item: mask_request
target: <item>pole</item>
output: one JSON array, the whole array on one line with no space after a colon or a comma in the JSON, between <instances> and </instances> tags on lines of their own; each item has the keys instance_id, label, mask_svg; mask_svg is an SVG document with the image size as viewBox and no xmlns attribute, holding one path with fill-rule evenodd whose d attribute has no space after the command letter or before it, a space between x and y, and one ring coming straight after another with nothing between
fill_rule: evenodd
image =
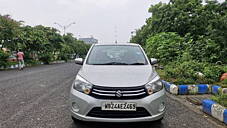
<instances>
[{"instance_id":1,"label":"pole","mask_svg":"<svg viewBox=\"0 0 227 128\"><path fill-rule=\"evenodd\" d=\"M63 29L63 35L67 34L66 33L66 29L70 27L72 25L77 23L73 22L67 25L62 25L56 22L53 23L59 26L59 27Z\"/></svg>"}]
</instances>

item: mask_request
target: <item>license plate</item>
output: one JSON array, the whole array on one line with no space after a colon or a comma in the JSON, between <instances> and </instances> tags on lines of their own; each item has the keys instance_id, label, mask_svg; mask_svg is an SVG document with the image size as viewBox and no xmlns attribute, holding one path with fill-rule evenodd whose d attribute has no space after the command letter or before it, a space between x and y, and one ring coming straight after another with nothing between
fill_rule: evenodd
<instances>
[{"instance_id":1,"label":"license plate","mask_svg":"<svg viewBox=\"0 0 227 128\"><path fill-rule=\"evenodd\" d=\"M121 103L111 102L106 102L102 104L102 110L115 111L115 110L120 111L136 111L136 104L134 103L129 103L125 102Z\"/></svg>"}]
</instances>

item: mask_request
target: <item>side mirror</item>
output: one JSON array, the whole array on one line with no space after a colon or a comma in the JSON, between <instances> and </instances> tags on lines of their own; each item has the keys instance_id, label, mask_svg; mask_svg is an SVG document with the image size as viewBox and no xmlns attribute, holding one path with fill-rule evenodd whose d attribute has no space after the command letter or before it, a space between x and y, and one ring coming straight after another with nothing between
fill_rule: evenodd
<instances>
[{"instance_id":1,"label":"side mirror","mask_svg":"<svg viewBox=\"0 0 227 128\"><path fill-rule=\"evenodd\" d=\"M75 61L76 64L83 65L83 59L81 58L76 58Z\"/></svg>"},{"instance_id":2,"label":"side mirror","mask_svg":"<svg viewBox=\"0 0 227 128\"><path fill-rule=\"evenodd\" d=\"M154 58L151 58L150 61L151 65L159 64L158 63L158 59Z\"/></svg>"}]
</instances>

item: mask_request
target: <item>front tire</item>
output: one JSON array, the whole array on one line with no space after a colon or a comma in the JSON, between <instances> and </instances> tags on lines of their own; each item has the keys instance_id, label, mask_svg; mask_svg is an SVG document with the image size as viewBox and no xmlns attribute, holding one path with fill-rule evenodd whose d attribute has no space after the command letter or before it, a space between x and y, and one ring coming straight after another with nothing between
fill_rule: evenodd
<instances>
[{"instance_id":1,"label":"front tire","mask_svg":"<svg viewBox=\"0 0 227 128\"><path fill-rule=\"evenodd\" d=\"M160 123L161 123L164 117L161 118L153 122Z\"/></svg>"},{"instance_id":2,"label":"front tire","mask_svg":"<svg viewBox=\"0 0 227 128\"><path fill-rule=\"evenodd\" d=\"M82 121L75 118L76 117L71 116L72 119L74 123L77 123Z\"/></svg>"}]
</instances>

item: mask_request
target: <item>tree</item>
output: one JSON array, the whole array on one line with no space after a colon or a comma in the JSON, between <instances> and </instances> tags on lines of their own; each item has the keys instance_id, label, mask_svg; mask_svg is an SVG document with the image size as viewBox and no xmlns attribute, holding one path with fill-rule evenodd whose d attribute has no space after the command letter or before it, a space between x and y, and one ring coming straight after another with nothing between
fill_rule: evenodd
<instances>
[{"instance_id":1,"label":"tree","mask_svg":"<svg viewBox=\"0 0 227 128\"><path fill-rule=\"evenodd\" d=\"M178 34L170 32L166 33L163 33L157 34L154 36L150 36L152 37L148 38L146 45L146 51L148 56L151 57L160 59L162 63L168 63L174 61L175 61L182 55L185 48L183 44L183 38L178 35Z\"/></svg>"},{"instance_id":2,"label":"tree","mask_svg":"<svg viewBox=\"0 0 227 128\"><path fill-rule=\"evenodd\" d=\"M9 15L1 16L0 14L0 44L7 48L11 51L15 51L21 48L23 52L24 50L26 61L40 60L48 64L51 61L61 58L60 59L68 60L72 55L76 55L85 56L90 46L82 42L77 40L71 33L67 33L67 34L62 36L57 29L40 25L33 27L26 25L28 26L22 26L22 22L20 22L13 20Z\"/></svg>"},{"instance_id":3,"label":"tree","mask_svg":"<svg viewBox=\"0 0 227 128\"><path fill-rule=\"evenodd\" d=\"M186 49L190 49L191 44L197 51L199 47L203 53L199 54L204 56L197 57L198 51L196 54L190 51L190 55L194 58L198 59L201 61L205 61L215 63L215 61L221 61L227 63L226 57L227 57L227 12L227 1L220 3L216 0L207 0L205 4L200 0L170 0L170 2L166 4L167 3L160 3L153 5L149 8L149 12L152 13L152 16L146 20L146 24L141 27L136 33L136 35L132 37L131 42L140 44L144 47L148 43L150 43L145 41L151 37L163 32L174 32L181 36L181 37L185 38L184 45L190 47ZM210 51L211 47L215 49L212 54L212 59L207 58L205 55L211 55Z\"/></svg>"},{"instance_id":4,"label":"tree","mask_svg":"<svg viewBox=\"0 0 227 128\"><path fill-rule=\"evenodd\" d=\"M12 49L16 49L17 46L16 41L17 38L16 37L17 34L20 33L19 28L21 24L21 22L19 22L15 20L14 20L8 15L0 15L0 44L1 44L3 48L4 47Z\"/></svg>"}]
</instances>

